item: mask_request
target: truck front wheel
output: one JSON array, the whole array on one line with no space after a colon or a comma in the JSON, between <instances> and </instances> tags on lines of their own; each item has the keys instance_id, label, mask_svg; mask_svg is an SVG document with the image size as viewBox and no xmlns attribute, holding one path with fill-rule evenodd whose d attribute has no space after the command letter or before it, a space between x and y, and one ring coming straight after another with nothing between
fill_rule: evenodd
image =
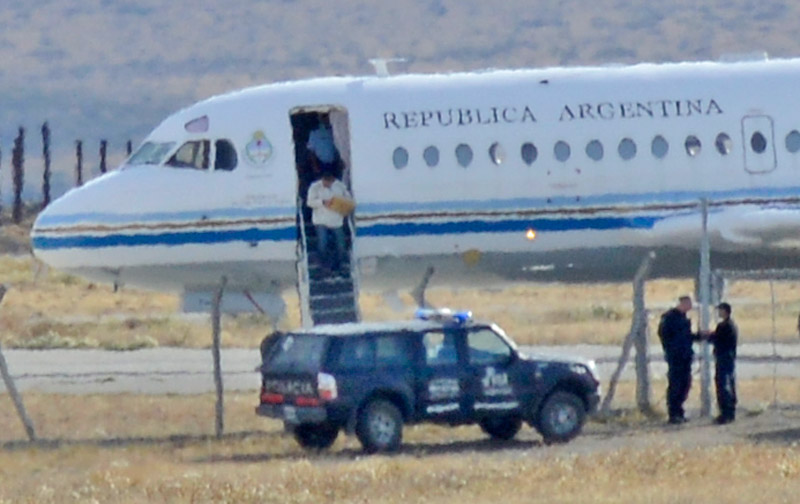
<instances>
[{"instance_id":1,"label":"truck front wheel","mask_svg":"<svg viewBox=\"0 0 800 504\"><path fill-rule=\"evenodd\" d=\"M535 425L546 443L562 443L571 440L581 432L586 416L586 410L583 402L579 397L572 393L557 390L546 399L539 412Z\"/></svg>"}]
</instances>

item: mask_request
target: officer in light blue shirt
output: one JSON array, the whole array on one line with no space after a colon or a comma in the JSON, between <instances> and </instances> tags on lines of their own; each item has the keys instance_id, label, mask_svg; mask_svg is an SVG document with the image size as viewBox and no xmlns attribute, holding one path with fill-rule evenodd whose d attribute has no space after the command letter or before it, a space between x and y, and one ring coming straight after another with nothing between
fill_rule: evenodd
<instances>
[{"instance_id":1,"label":"officer in light blue shirt","mask_svg":"<svg viewBox=\"0 0 800 504\"><path fill-rule=\"evenodd\" d=\"M317 128L310 132L306 146L311 154L311 161L316 173L334 172L337 154L335 146L332 132L330 127L324 123L322 119L319 119Z\"/></svg>"}]
</instances>

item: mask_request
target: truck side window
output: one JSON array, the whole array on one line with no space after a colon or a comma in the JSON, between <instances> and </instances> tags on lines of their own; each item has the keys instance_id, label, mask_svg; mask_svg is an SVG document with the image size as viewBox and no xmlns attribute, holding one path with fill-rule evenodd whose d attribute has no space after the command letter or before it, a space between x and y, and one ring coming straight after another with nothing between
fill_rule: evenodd
<instances>
[{"instance_id":1,"label":"truck side window","mask_svg":"<svg viewBox=\"0 0 800 504\"><path fill-rule=\"evenodd\" d=\"M342 369L357 369L373 367L375 362L375 338L354 337L352 338L346 338L342 340L338 359L337 368Z\"/></svg>"},{"instance_id":2,"label":"truck side window","mask_svg":"<svg viewBox=\"0 0 800 504\"><path fill-rule=\"evenodd\" d=\"M447 334L440 332L426 332L423 338L423 343L425 350L427 365L443 365L456 364L458 360L455 338L452 334Z\"/></svg>"},{"instance_id":3,"label":"truck side window","mask_svg":"<svg viewBox=\"0 0 800 504\"><path fill-rule=\"evenodd\" d=\"M379 366L387 366L410 367L413 362L413 349L410 338L406 336L383 336L376 339L376 361Z\"/></svg>"},{"instance_id":4,"label":"truck side window","mask_svg":"<svg viewBox=\"0 0 800 504\"><path fill-rule=\"evenodd\" d=\"M469 351L469 358L470 364L487 365L502 363L507 362L511 355L511 348L496 334L488 328L484 328L468 333L467 339Z\"/></svg>"}]
</instances>

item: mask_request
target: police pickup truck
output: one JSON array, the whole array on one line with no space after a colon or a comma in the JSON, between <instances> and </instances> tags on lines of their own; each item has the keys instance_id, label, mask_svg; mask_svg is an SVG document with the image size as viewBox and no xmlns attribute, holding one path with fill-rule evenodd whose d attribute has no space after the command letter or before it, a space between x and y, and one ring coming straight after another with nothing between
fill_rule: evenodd
<instances>
[{"instance_id":1,"label":"police pickup truck","mask_svg":"<svg viewBox=\"0 0 800 504\"><path fill-rule=\"evenodd\" d=\"M515 436L524 421L535 428L547 442L566 442L580 433L587 415L596 409L600 395L599 379L593 362L574 358L530 357L521 352L496 324L474 322L469 312L421 310L415 320L395 323L359 323L317 326L312 329L272 334L262 342L262 385L256 414L282 420L302 447L320 449L331 447L342 429L355 434L367 452L390 451L399 448L404 424L426 422L454 425L477 423L493 439L508 440Z\"/></svg>"}]
</instances>

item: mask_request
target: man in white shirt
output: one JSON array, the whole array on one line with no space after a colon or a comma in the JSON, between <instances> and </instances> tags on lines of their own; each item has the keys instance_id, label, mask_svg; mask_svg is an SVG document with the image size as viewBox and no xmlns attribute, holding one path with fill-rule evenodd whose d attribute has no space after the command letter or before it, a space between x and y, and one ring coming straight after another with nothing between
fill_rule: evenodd
<instances>
[{"instance_id":1,"label":"man in white shirt","mask_svg":"<svg viewBox=\"0 0 800 504\"><path fill-rule=\"evenodd\" d=\"M344 228L344 215L332 209L332 199L336 197L351 200L352 198L344 183L336 179L330 171L326 171L320 179L311 184L308 191L307 204L312 210L312 221L315 227L317 236L317 247L324 266L332 270L338 270L343 273L343 265L346 258ZM332 234L336 247L336 256L332 258L328 251L327 244Z\"/></svg>"}]
</instances>

